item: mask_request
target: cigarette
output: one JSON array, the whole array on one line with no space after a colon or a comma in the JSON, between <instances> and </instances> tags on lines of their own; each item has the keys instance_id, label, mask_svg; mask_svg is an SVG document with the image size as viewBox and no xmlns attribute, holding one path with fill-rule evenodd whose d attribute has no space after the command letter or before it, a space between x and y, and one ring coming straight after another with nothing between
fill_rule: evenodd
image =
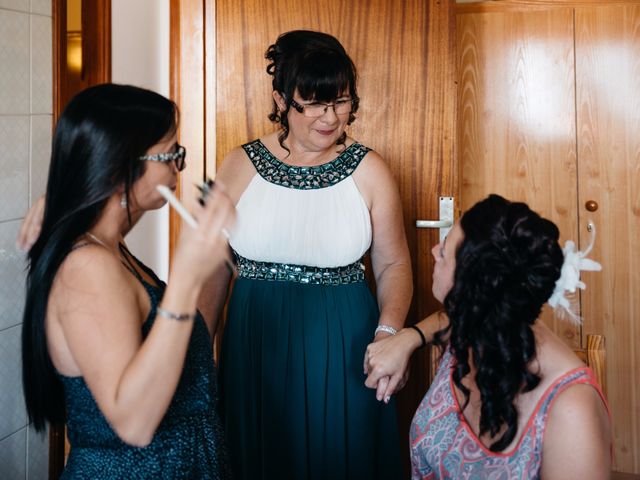
<instances>
[{"instance_id":1,"label":"cigarette","mask_svg":"<svg viewBox=\"0 0 640 480\"><path fill-rule=\"evenodd\" d=\"M169 203L185 221L187 224L193 228L197 228L197 222L193 217L180 202L166 185L157 185L157 189L159 192Z\"/></svg>"},{"instance_id":2,"label":"cigarette","mask_svg":"<svg viewBox=\"0 0 640 480\"><path fill-rule=\"evenodd\" d=\"M193 217L180 202L171 191L169 188L164 185L157 185L156 188L159 192L179 214L183 218L187 224L193 228L197 228L197 222ZM237 270L233 262L231 261L229 256L227 256L224 261L232 274L236 274ZM226 228L222 228L222 234L229 240L229 233Z\"/></svg>"}]
</instances>

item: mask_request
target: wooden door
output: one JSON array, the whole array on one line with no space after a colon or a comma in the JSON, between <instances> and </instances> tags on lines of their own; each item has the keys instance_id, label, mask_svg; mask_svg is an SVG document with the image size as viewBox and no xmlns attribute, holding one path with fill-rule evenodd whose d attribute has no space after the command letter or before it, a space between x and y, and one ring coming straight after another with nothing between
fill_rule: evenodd
<instances>
[{"instance_id":1,"label":"wooden door","mask_svg":"<svg viewBox=\"0 0 640 480\"><path fill-rule=\"evenodd\" d=\"M72 97L80 91L90 86L111 81L111 0L74 1L64 0L53 0L52 7L53 16L54 58L54 121ZM76 48L69 48L71 43ZM75 57L70 62L69 56ZM68 18L73 18L69 23Z\"/></svg>"},{"instance_id":2,"label":"wooden door","mask_svg":"<svg viewBox=\"0 0 640 480\"><path fill-rule=\"evenodd\" d=\"M588 222L596 224L597 232L596 246L591 256L602 263L604 271L582 273L587 288L579 297L584 324L579 330L546 314L545 321L574 348L584 343L587 334L603 334L606 342L606 388L613 419L614 469L621 472L640 473L640 336L636 323L640 315L640 261L637 257L640 231L640 64L640 6L638 1L562 1L507 1L460 5L457 9L458 61L458 150L460 154L463 210L492 190L514 199L521 199L557 223L564 239L576 239L582 249L589 243ZM591 199L600 205L595 212L588 212L584 204Z\"/></svg>"},{"instance_id":3,"label":"wooden door","mask_svg":"<svg viewBox=\"0 0 640 480\"><path fill-rule=\"evenodd\" d=\"M563 239L577 239L576 199L577 195L574 65L573 56L573 12L571 8L564 8L530 11L482 11L466 7L457 14L458 60L458 149L461 167L461 202L463 211L492 192L513 200L524 201L541 214L557 223ZM580 329L557 319L547 309L543 315L545 322L573 348L580 347Z\"/></svg>"},{"instance_id":4,"label":"wooden door","mask_svg":"<svg viewBox=\"0 0 640 480\"><path fill-rule=\"evenodd\" d=\"M608 398L613 416L616 471L640 473L640 324L640 144L640 4L576 8L576 83L579 174L579 197L578 206L582 246L589 240L585 225L592 220L598 231L593 256L601 261L604 271L589 276L587 290L582 297L585 332L604 334L606 341L606 373L608 381ZM589 199L598 203L596 212L586 211L585 204Z\"/></svg>"},{"instance_id":5,"label":"wooden door","mask_svg":"<svg viewBox=\"0 0 640 480\"><path fill-rule=\"evenodd\" d=\"M399 185L414 271L415 295L408 323L413 323L440 307L431 296L432 247L437 241L437 231L415 230L417 218L437 218L439 196L457 196L457 170L453 156L455 113L453 2L425 1L370 0L366 2L346 2L338 0L205 0L203 10L187 0L173 0L172 5L172 28L180 28L182 33L174 34L174 47L179 62L174 68L181 76L174 75L174 95L183 110L182 141L189 150L204 154L205 164L188 168L182 182L191 182L204 174L214 176L217 165L231 148L274 130L274 125L266 118L271 109L271 77L267 75L264 54L280 33L295 29L321 30L334 35L342 42L358 68L360 104L356 122L347 129L350 135L380 153L386 160ZM428 358L418 355L410 384L402 392L399 403L404 452L408 451L407 437L410 420L428 385ZM193 195L187 195L186 202L193 201Z\"/></svg>"}]
</instances>

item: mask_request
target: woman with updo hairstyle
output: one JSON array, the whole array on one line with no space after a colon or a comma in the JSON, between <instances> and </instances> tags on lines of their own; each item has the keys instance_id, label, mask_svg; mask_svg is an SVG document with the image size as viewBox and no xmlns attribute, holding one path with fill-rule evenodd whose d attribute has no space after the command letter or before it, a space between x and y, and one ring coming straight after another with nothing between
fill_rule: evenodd
<instances>
[{"instance_id":1,"label":"woman with updo hairstyle","mask_svg":"<svg viewBox=\"0 0 640 480\"><path fill-rule=\"evenodd\" d=\"M272 87L274 92L279 92L286 98L292 99L296 90L302 98L312 98L318 102L331 102L340 93L348 91L351 107L346 124L350 125L354 121L359 105L359 100L356 87L357 72L355 66L340 43L332 36L320 32L306 31L292 31L280 37L278 42L269 47L264 57L270 61L266 71L273 76ZM284 110L280 111L278 104L274 98L273 111L269 116L270 120L280 124L281 130L278 140L281 146L285 149L284 141L289 133L288 112L292 105L287 103ZM347 136L344 130L335 144L344 145ZM300 49L301 41L307 48Z\"/></svg>"},{"instance_id":2,"label":"woman with updo hairstyle","mask_svg":"<svg viewBox=\"0 0 640 480\"><path fill-rule=\"evenodd\" d=\"M380 402L364 384L362 364L367 344L390 335L403 326L412 296L411 268L397 186L381 155L350 137L345 130L355 119L359 104L356 67L336 37L321 32L298 30L282 34L266 51L267 72L272 78L273 110L269 117L278 129L229 152L216 176L224 182L237 210L238 220L229 240L239 268L229 301L220 357L220 375L224 418L234 472L238 479L401 479L400 445L393 398ZM226 295L229 273L223 267L210 290L205 290L213 318L221 313ZM376 291L375 298L365 281L363 256L370 255Z\"/></svg>"},{"instance_id":3,"label":"woman with updo hairstyle","mask_svg":"<svg viewBox=\"0 0 640 480\"><path fill-rule=\"evenodd\" d=\"M497 195L491 195L467 211L451 230L445 241L434 248L433 294L444 306L444 313L434 314L413 327L402 329L396 336L369 345L364 366L369 373L366 383L372 388L379 388L379 377L391 377L385 395L393 393L406 373L409 356L417 349L429 342L442 346L444 351L433 383L416 412L411 427L412 478L504 478L599 479L608 478L611 462L611 437L608 407L594 375L556 335L538 320L543 306L551 296L560 277L564 259L557 226L533 211L524 203L511 202Z\"/></svg>"}]
</instances>

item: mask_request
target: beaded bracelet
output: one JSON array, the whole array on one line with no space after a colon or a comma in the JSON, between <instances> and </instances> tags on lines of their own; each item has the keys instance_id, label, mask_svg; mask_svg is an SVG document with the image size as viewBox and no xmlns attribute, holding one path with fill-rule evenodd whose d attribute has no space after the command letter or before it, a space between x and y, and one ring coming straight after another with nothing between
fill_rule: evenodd
<instances>
[{"instance_id":1,"label":"beaded bracelet","mask_svg":"<svg viewBox=\"0 0 640 480\"><path fill-rule=\"evenodd\" d=\"M396 329L390 326L386 325L378 325L376 329L375 328L374 336L378 334L380 331L388 333L392 335L396 335L397 331Z\"/></svg>"},{"instance_id":2,"label":"beaded bracelet","mask_svg":"<svg viewBox=\"0 0 640 480\"><path fill-rule=\"evenodd\" d=\"M157 315L172 320L184 321L187 320L192 320L195 318L195 314L189 313L185 313L177 314L169 311L158 306L156 310Z\"/></svg>"},{"instance_id":3,"label":"beaded bracelet","mask_svg":"<svg viewBox=\"0 0 640 480\"><path fill-rule=\"evenodd\" d=\"M421 338L421 342L422 342L419 348L422 348L426 346L427 344L426 339L423 333L420 329L420 328L415 325L412 325L408 327L411 328L418 332Z\"/></svg>"}]
</instances>

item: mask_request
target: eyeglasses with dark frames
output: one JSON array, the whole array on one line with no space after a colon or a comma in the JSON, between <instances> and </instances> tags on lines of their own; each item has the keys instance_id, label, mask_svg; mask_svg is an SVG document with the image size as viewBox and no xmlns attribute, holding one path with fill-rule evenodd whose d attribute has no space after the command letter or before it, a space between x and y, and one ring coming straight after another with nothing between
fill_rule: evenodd
<instances>
[{"instance_id":1,"label":"eyeglasses with dark frames","mask_svg":"<svg viewBox=\"0 0 640 480\"><path fill-rule=\"evenodd\" d=\"M186 166L186 149L183 145L176 144L176 152L170 152L146 155L140 156L139 160L160 162L163 163L167 163L173 161L178 171L182 171Z\"/></svg>"},{"instance_id":2,"label":"eyeglasses with dark frames","mask_svg":"<svg viewBox=\"0 0 640 480\"><path fill-rule=\"evenodd\" d=\"M329 107L332 107L336 115L345 115L351 113L353 107L353 103L358 99L352 98L349 99L337 100L333 103L329 104L328 103L314 102L306 104L301 104L292 99L291 99L290 104L297 112L302 114L307 117L312 118L317 118L323 116L327 111Z\"/></svg>"}]
</instances>

